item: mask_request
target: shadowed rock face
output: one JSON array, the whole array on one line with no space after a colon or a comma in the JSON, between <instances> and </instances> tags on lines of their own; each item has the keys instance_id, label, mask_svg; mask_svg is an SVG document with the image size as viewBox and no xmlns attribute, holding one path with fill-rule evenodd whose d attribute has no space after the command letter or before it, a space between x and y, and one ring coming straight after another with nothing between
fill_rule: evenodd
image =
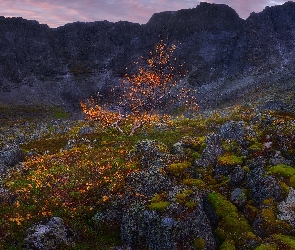
<instances>
[{"instance_id":1,"label":"shadowed rock face","mask_svg":"<svg viewBox=\"0 0 295 250\"><path fill-rule=\"evenodd\" d=\"M295 23L295 3L288 2L281 6L269 7L259 14L252 13L247 20L241 19L234 10L226 5L202 3L195 8L173 12L166 12L154 14L147 24L143 25L127 22L112 23L107 21L84 23L79 22L65 25L56 29L52 29L35 21L30 21L19 18L0 18L0 102L18 104L38 103L68 105L74 106L78 105L79 101L99 91L106 95L110 87L118 83L123 75L130 69L130 65L142 55L146 55L148 51L152 50L161 38L166 39L169 45L176 41L178 45L175 54L180 62L184 62L189 72L186 81L197 90L201 108L215 106L221 103L230 103L258 88L262 84L265 88L282 80L286 82L293 76Z\"/></svg>"}]
</instances>

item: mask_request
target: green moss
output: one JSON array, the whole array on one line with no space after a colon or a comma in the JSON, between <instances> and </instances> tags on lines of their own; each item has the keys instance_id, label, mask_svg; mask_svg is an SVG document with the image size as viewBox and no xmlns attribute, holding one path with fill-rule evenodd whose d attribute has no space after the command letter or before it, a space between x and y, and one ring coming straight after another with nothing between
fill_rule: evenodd
<instances>
[{"instance_id":1,"label":"green moss","mask_svg":"<svg viewBox=\"0 0 295 250\"><path fill-rule=\"evenodd\" d=\"M224 241L220 248L220 250L234 250L236 249L235 246L234 242L231 240L227 240L225 241Z\"/></svg>"},{"instance_id":2,"label":"green moss","mask_svg":"<svg viewBox=\"0 0 295 250\"><path fill-rule=\"evenodd\" d=\"M61 149L65 147L68 141L68 138L64 136L59 136L61 137L49 138L42 138L38 140L29 142L29 143L22 146L22 149L25 151L29 151L33 150L37 152L37 153L44 154L45 152L49 152L51 154L58 153L60 150Z\"/></svg>"},{"instance_id":3,"label":"green moss","mask_svg":"<svg viewBox=\"0 0 295 250\"><path fill-rule=\"evenodd\" d=\"M181 204L185 203L187 198L187 195L183 193L180 193L176 195L176 201Z\"/></svg>"},{"instance_id":4,"label":"green moss","mask_svg":"<svg viewBox=\"0 0 295 250\"><path fill-rule=\"evenodd\" d=\"M239 165L243 164L244 158L245 157L240 157L230 153L227 153L219 157L218 158L218 163L222 165L233 166Z\"/></svg>"},{"instance_id":5,"label":"green moss","mask_svg":"<svg viewBox=\"0 0 295 250\"><path fill-rule=\"evenodd\" d=\"M205 185L204 181L203 181L199 179L184 179L183 182L184 185L193 186L200 187L204 187Z\"/></svg>"},{"instance_id":6,"label":"green moss","mask_svg":"<svg viewBox=\"0 0 295 250\"><path fill-rule=\"evenodd\" d=\"M289 185L291 185L289 186L295 188L295 175L293 175L290 179Z\"/></svg>"},{"instance_id":7,"label":"green moss","mask_svg":"<svg viewBox=\"0 0 295 250\"><path fill-rule=\"evenodd\" d=\"M283 197L286 198L288 196L290 189L285 183L281 181L280 184Z\"/></svg>"},{"instance_id":8,"label":"green moss","mask_svg":"<svg viewBox=\"0 0 295 250\"><path fill-rule=\"evenodd\" d=\"M213 207L215 211L219 217L224 217L229 214L235 212L233 213L237 213L238 211L236 207L229 201L225 199L222 195L216 192L209 193L208 198L208 199L210 203Z\"/></svg>"},{"instance_id":9,"label":"green moss","mask_svg":"<svg viewBox=\"0 0 295 250\"><path fill-rule=\"evenodd\" d=\"M264 243L266 244L261 244L261 245L255 248L255 250L274 250L278 249L278 248L277 244L271 243L272 244Z\"/></svg>"},{"instance_id":10,"label":"green moss","mask_svg":"<svg viewBox=\"0 0 295 250\"><path fill-rule=\"evenodd\" d=\"M152 203L156 203L161 202L163 198L162 194L156 194L151 200Z\"/></svg>"},{"instance_id":11,"label":"green moss","mask_svg":"<svg viewBox=\"0 0 295 250\"><path fill-rule=\"evenodd\" d=\"M262 143L257 142L253 144L249 147L249 149L254 151L258 151L262 150L263 146Z\"/></svg>"},{"instance_id":12,"label":"green moss","mask_svg":"<svg viewBox=\"0 0 295 250\"><path fill-rule=\"evenodd\" d=\"M70 117L70 114L69 113L64 111L61 107L56 107L58 108L55 108L53 115L55 118L60 119L66 119Z\"/></svg>"},{"instance_id":13,"label":"green moss","mask_svg":"<svg viewBox=\"0 0 295 250\"><path fill-rule=\"evenodd\" d=\"M291 177L295 175L295 168L289 166L284 164L279 164L281 165L277 165L269 168L268 171L270 173L284 177Z\"/></svg>"},{"instance_id":14,"label":"green moss","mask_svg":"<svg viewBox=\"0 0 295 250\"><path fill-rule=\"evenodd\" d=\"M167 172L168 172L176 176L182 176L184 174L185 170L187 170L191 165L191 163L189 162L183 162L179 163L174 163L170 165L166 168Z\"/></svg>"},{"instance_id":15,"label":"green moss","mask_svg":"<svg viewBox=\"0 0 295 250\"><path fill-rule=\"evenodd\" d=\"M232 240L237 241L242 238L244 234L248 232L252 232L252 229L245 217L239 214L237 208L233 204L220 194L215 192L213 192L208 195L208 199L210 203L213 207L216 213L221 219L216 230L216 233L218 237L222 242L229 239Z\"/></svg>"},{"instance_id":16,"label":"green moss","mask_svg":"<svg viewBox=\"0 0 295 250\"><path fill-rule=\"evenodd\" d=\"M235 141L231 141L230 143L227 141L223 141L223 144L222 145L224 149L228 152L235 152L235 153L239 152L241 148L239 144Z\"/></svg>"},{"instance_id":17,"label":"green moss","mask_svg":"<svg viewBox=\"0 0 295 250\"><path fill-rule=\"evenodd\" d=\"M150 210L162 211L166 209L170 204L170 202L161 201L159 202L152 203L148 206Z\"/></svg>"},{"instance_id":18,"label":"green moss","mask_svg":"<svg viewBox=\"0 0 295 250\"><path fill-rule=\"evenodd\" d=\"M203 238L199 237L197 237L194 241L194 248L197 250L203 250L205 247L205 242Z\"/></svg>"},{"instance_id":19,"label":"green moss","mask_svg":"<svg viewBox=\"0 0 295 250\"><path fill-rule=\"evenodd\" d=\"M192 201L189 201L185 203L185 206L189 209L194 209L197 205L197 203Z\"/></svg>"},{"instance_id":20,"label":"green moss","mask_svg":"<svg viewBox=\"0 0 295 250\"><path fill-rule=\"evenodd\" d=\"M277 241L279 242L277 243L282 243L291 249L295 249L295 238L290 236L279 234L275 235L273 235L273 238Z\"/></svg>"},{"instance_id":21,"label":"green moss","mask_svg":"<svg viewBox=\"0 0 295 250\"><path fill-rule=\"evenodd\" d=\"M197 160L200 159L201 155L199 152L195 152L191 155L193 159L193 160Z\"/></svg>"},{"instance_id":22,"label":"green moss","mask_svg":"<svg viewBox=\"0 0 295 250\"><path fill-rule=\"evenodd\" d=\"M189 202L189 196L194 192L191 190L184 190L183 192L176 195L176 201L181 204L185 204L188 200Z\"/></svg>"}]
</instances>

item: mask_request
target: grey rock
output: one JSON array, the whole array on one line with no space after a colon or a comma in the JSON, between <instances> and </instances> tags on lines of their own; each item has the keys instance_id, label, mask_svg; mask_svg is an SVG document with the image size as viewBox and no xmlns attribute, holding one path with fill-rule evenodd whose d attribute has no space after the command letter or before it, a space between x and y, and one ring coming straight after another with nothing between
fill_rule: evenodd
<instances>
[{"instance_id":1,"label":"grey rock","mask_svg":"<svg viewBox=\"0 0 295 250\"><path fill-rule=\"evenodd\" d=\"M134 191L140 194L142 194L146 196L150 196L160 191L168 190L171 186L171 181L168 177L163 174L157 166L153 166L143 171L139 171L131 173L128 177L126 181L127 185L131 187L133 187Z\"/></svg>"},{"instance_id":2,"label":"grey rock","mask_svg":"<svg viewBox=\"0 0 295 250\"><path fill-rule=\"evenodd\" d=\"M9 166L13 166L15 165L24 159L24 154L20 147L18 145L14 144L7 144L1 149L0 154L0 164L1 162L5 165Z\"/></svg>"},{"instance_id":3,"label":"grey rock","mask_svg":"<svg viewBox=\"0 0 295 250\"><path fill-rule=\"evenodd\" d=\"M163 158L165 158L170 157L167 146L155 140L143 140L138 142L137 142L134 147L135 151L134 150L134 155L137 159L142 169L152 166L164 167L163 166L162 162Z\"/></svg>"},{"instance_id":4,"label":"grey rock","mask_svg":"<svg viewBox=\"0 0 295 250\"><path fill-rule=\"evenodd\" d=\"M235 167L233 171L231 172L229 176L230 182L231 185L234 186L238 186L245 180L246 176L246 172L242 167L238 166L239 167Z\"/></svg>"},{"instance_id":5,"label":"grey rock","mask_svg":"<svg viewBox=\"0 0 295 250\"><path fill-rule=\"evenodd\" d=\"M279 214L278 215L278 219L288 221L293 227L295 229L295 189L291 187L287 198L278 205Z\"/></svg>"},{"instance_id":6,"label":"grey rock","mask_svg":"<svg viewBox=\"0 0 295 250\"><path fill-rule=\"evenodd\" d=\"M132 205L124 212L121 228L121 237L124 244L132 249L143 249L145 245L149 249L179 249L180 247L184 249L194 249L193 242L195 238L200 237L205 241L205 249L213 249L217 246L208 220L201 207L199 207L192 213L183 218L175 220L174 218L159 214L154 211L147 210L144 205L136 203Z\"/></svg>"},{"instance_id":7,"label":"grey rock","mask_svg":"<svg viewBox=\"0 0 295 250\"><path fill-rule=\"evenodd\" d=\"M237 205L236 206L241 208L242 207L246 204L247 200L247 196L245 194L242 189L238 188L237 188L231 193L230 200L231 200L233 204Z\"/></svg>"},{"instance_id":8,"label":"grey rock","mask_svg":"<svg viewBox=\"0 0 295 250\"><path fill-rule=\"evenodd\" d=\"M82 135L89 134L93 134L94 132L94 128L92 127L87 126L83 126L79 131L79 134Z\"/></svg>"},{"instance_id":9,"label":"grey rock","mask_svg":"<svg viewBox=\"0 0 295 250\"><path fill-rule=\"evenodd\" d=\"M26 250L45 250L60 249L64 245L70 245L74 243L75 233L65 226L62 219L58 217L53 217L51 218L45 219L42 221L33 225L32 227L28 228L26 232L27 234L25 241L26 241Z\"/></svg>"},{"instance_id":10,"label":"grey rock","mask_svg":"<svg viewBox=\"0 0 295 250\"><path fill-rule=\"evenodd\" d=\"M206 143L207 145L203 151L201 155L200 160L197 160L195 163L196 166L205 167L207 167L216 163L218 157L222 155L224 151L223 147L222 149L222 144L220 135L216 134L212 133L214 134L209 134L206 138Z\"/></svg>"},{"instance_id":11,"label":"grey rock","mask_svg":"<svg viewBox=\"0 0 295 250\"><path fill-rule=\"evenodd\" d=\"M220 136L224 139L229 140L242 141L245 134L245 129L244 122L242 121L237 122L235 121L229 121L221 126L220 131Z\"/></svg>"},{"instance_id":12,"label":"grey rock","mask_svg":"<svg viewBox=\"0 0 295 250\"><path fill-rule=\"evenodd\" d=\"M267 199L271 198L278 202L283 200L284 198L283 192L281 186L279 182L274 176L268 175L266 173L265 169L262 167L257 167L252 170L248 173L246 183L246 187L250 188L250 198L252 198L254 202L257 206L261 205L264 200Z\"/></svg>"}]
</instances>

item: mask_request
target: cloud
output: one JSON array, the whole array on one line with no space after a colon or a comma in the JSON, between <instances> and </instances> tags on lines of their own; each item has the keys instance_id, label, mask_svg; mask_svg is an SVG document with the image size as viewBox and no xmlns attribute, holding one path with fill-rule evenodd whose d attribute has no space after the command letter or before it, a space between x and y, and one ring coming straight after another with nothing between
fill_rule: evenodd
<instances>
[{"instance_id":1,"label":"cloud","mask_svg":"<svg viewBox=\"0 0 295 250\"><path fill-rule=\"evenodd\" d=\"M20 16L26 19L33 19L47 24L51 27L57 27L74 21L88 22L104 20L115 22L120 20L141 23L145 23L149 20L153 13L183 9L194 8L199 4L199 1L193 0L107 0L62 0L1 0L0 5L0 14L7 17ZM242 18L247 18L252 11L259 12L267 6L282 4L285 1L277 0L207 0L208 3L221 3L226 4L235 9Z\"/></svg>"}]
</instances>

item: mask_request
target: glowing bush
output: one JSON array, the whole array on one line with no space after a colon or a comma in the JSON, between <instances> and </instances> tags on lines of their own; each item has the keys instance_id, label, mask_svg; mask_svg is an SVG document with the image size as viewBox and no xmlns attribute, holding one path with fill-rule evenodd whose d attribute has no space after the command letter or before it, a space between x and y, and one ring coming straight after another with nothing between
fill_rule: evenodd
<instances>
[{"instance_id":1,"label":"glowing bush","mask_svg":"<svg viewBox=\"0 0 295 250\"><path fill-rule=\"evenodd\" d=\"M186 107L195 111L198 107L195 100L194 93L191 89L182 88L177 85L186 72L183 73L182 64L177 64L177 58L171 56L176 49L176 45L168 46L161 40L156 47L155 52L150 52L147 59L141 57L139 62L134 63L136 72L130 75L126 74L120 86L112 91L115 103L111 105L103 104L98 100L91 98L85 102L80 103L83 111L86 115L86 119L98 121L104 126L112 126L122 133L132 135L145 124L152 124L153 122L166 121L171 118L164 109L173 107L170 105L178 105L178 107Z\"/></svg>"}]
</instances>

